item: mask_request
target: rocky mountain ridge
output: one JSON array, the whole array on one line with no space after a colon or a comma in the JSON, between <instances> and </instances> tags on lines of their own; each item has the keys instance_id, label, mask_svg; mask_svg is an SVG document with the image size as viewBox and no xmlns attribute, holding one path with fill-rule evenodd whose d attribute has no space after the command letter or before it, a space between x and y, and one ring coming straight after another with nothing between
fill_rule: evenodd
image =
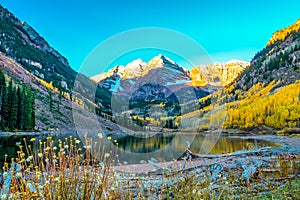
<instances>
[{"instance_id":1,"label":"rocky mountain ridge","mask_svg":"<svg viewBox=\"0 0 300 200\"><path fill-rule=\"evenodd\" d=\"M181 67L180 67L173 61L165 56L161 55L156 56L147 63L146 63L140 59L137 59L129 63L125 66L117 66L111 69L107 72L90 78L101 86L113 92L122 92L126 89L136 87L149 83L154 84L169 86L171 85L184 84L188 83L190 80L188 73Z\"/></svg>"},{"instance_id":2,"label":"rocky mountain ridge","mask_svg":"<svg viewBox=\"0 0 300 200\"><path fill-rule=\"evenodd\" d=\"M225 63L216 62L212 64L206 65L196 66L189 70L181 67L169 58L160 54L161 55L156 56L147 63L146 63L139 58L129 63L125 66L117 66L111 69L107 72L102 73L98 75L91 77L92 80L107 89L111 91L116 91L116 87L120 87L119 82L123 80L127 80L131 79L131 82L136 81L136 79L141 78L145 76L149 73L156 74L151 70L161 71L159 75L160 80L155 80L154 76L152 75L151 81L167 86L179 84L188 84L195 87L201 87L209 85L214 86L225 86L231 83L240 74L247 68L251 65L247 62L238 60L231 60ZM165 75L161 74L165 71Z\"/></svg>"},{"instance_id":3,"label":"rocky mountain ridge","mask_svg":"<svg viewBox=\"0 0 300 200\"><path fill-rule=\"evenodd\" d=\"M299 19L292 25L285 29L282 39L278 39L277 34L282 31L274 33L271 40L267 43L266 47L256 54L251 62L250 67L245 70L239 77L236 84L235 88L237 89L242 88L246 90L250 88L254 85L260 82L266 85L273 81L281 81L283 85L294 83L295 81L300 79L300 72L299 74L300 66L300 30L299 32L300 23ZM277 40L273 39L277 37Z\"/></svg>"},{"instance_id":4,"label":"rocky mountain ridge","mask_svg":"<svg viewBox=\"0 0 300 200\"><path fill-rule=\"evenodd\" d=\"M24 66L28 71L45 80L48 82L52 81L55 86L59 85L61 80L65 81L67 89L72 88L75 78L77 74L69 65L67 59L49 45L46 40L42 37L29 25L25 22L22 22L18 19L11 13L0 5L0 51L12 58Z\"/></svg>"}]
</instances>

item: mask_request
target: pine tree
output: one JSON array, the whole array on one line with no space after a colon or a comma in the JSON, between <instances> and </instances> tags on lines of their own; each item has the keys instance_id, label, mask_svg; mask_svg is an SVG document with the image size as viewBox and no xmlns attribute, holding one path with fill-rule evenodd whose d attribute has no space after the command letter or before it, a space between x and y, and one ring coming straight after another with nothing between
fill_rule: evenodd
<instances>
[{"instance_id":1,"label":"pine tree","mask_svg":"<svg viewBox=\"0 0 300 200\"><path fill-rule=\"evenodd\" d=\"M30 123L31 121L30 126L30 130L34 130L35 128L35 100L33 92L30 89L30 95L29 93L30 97L29 99L30 101Z\"/></svg>"},{"instance_id":2,"label":"pine tree","mask_svg":"<svg viewBox=\"0 0 300 200\"><path fill-rule=\"evenodd\" d=\"M20 106L21 108L20 125L20 129L23 130L25 129L26 121L27 120L26 117L26 92L24 86L21 91L21 99L22 103L21 103L22 105Z\"/></svg>"},{"instance_id":3,"label":"pine tree","mask_svg":"<svg viewBox=\"0 0 300 200\"><path fill-rule=\"evenodd\" d=\"M13 84L12 79L11 79L7 88L6 92L6 96L4 101L5 105L4 112L6 112L4 119L5 121L5 127L9 128L10 130L11 126L11 115L12 117L11 112L12 98L13 88Z\"/></svg>"},{"instance_id":4,"label":"pine tree","mask_svg":"<svg viewBox=\"0 0 300 200\"><path fill-rule=\"evenodd\" d=\"M23 128L23 112L22 114L23 107L23 103L22 92L19 86L17 89L18 104L17 119L17 123L16 127L17 129L22 130Z\"/></svg>"},{"instance_id":5,"label":"pine tree","mask_svg":"<svg viewBox=\"0 0 300 200\"><path fill-rule=\"evenodd\" d=\"M25 107L24 110L25 110L24 115L25 121L26 123L24 127L25 130L31 130L32 128L32 110L33 112L32 100L33 96L31 92L31 88L30 87L26 87L25 89L26 91L24 102Z\"/></svg>"},{"instance_id":6,"label":"pine tree","mask_svg":"<svg viewBox=\"0 0 300 200\"><path fill-rule=\"evenodd\" d=\"M0 69L0 95L2 98L2 94L6 87L6 83L4 74Z\"/></svg>"},{"instance_id":7,"label":"pine tree","mask_svg":"<svg viewBox=\"0 0 300 200\"><path fill-rule=\"evenodd\" d=\"M2 117L2 105L4 94L5 91L6 93L6 83L4 74L0 69L0 113Z\"/></svg>"},{"instance_id":8,"label":"pine tree","mask_svg":"<svg viewBox=\"0 0 300 200\"><path fill-rule=\"evenodd\" d=\"M8 124L10 120L10 106L9 101L8 88L4 88L6 89L3 92L2 100L1 113L1 124L3 128L9 127L8 126Z\"/></svg>"},{"instance_id":9,"label":"pine tree","mask_svg":"<svg viewBox=\"0 0 300 200\"><path fill-rule=\"evenodd\" d=\"M14 130L16 128L17 124L18 105L18 101L17 92L15 87L13 87L11 93L11 106L10 104L11 110L10 108L11 112L10 115L11 115L10 119L10 123L9 126L10 130Z\"/></svg>"}]
</instances>

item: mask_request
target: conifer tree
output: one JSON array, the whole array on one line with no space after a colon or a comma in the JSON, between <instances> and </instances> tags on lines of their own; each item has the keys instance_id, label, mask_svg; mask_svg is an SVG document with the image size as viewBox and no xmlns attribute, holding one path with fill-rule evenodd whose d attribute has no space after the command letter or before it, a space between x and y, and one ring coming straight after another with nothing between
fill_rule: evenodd
<instances>
[{"instance_id":1,"label":"conifer tree","mask_svg":"<svg viewBox=\"0 0 300 200\"><path fill-rule=\"evenodd\" d=\"M17 122L18 103L18 101L16 89L15 87L12 87L11 96L10 113L11 117L10 115L10 122L9 126L10 130L14 130L16 128Z\"/></svg>"},{"instance_id":2,"label":"conifer tree","mask_svg":"<svg viewBox=\"0 0 300 200\"><path fill-rule=\"evenodd\" d=\"M28 111L27 116L29 120L28 123L28 130L30 130L34 129L35 125L35 114L34 110L35 108L34 95L30 87L27 87L27 91L28 107Z\"/></svg>"},{"instance_id":3,"label":"conifer tree","mask_svg":"<svg viewBox=\"0 0 300 200\"><path fill-rule=\"evenodd\" d=\"M6 87L6 83L4 74L0 69L0 95L2 98L2 94Z\"/></svg>"},{"instance_id":4,"label":"conifer tree","mask_svg":"<svg viewBox=\"0 0 300 200\"><path fill-rule=\"evenodd\" d=\"M31 111L32 113L31 102L30 95L31 91L29 87L25 87L25 91L24 106L24 111L25 109L24 116L25 122L24 126L24 130L31 130Z\"/></svg>"},{"instance_id":5,"label":"conifer tree","mask_svg":"<svg viewBox=\"0 0 300 200\"><path fill-rule=\"evenodd\" d=\"M0 92L1 108L0 112L1 116L1 129L8 130L12 131L17 129L20 130L33 130L35 127L35 100L34 95L30 87L26 86L22 87L21 86L15 87L12 78L9 83L8 86L6 86L4 74L0 71Z\"/></svg>"},{"instance_id":6,"label":"conifer tree","mask_svg":"<svg viewBox=\"0 0 300 200\"><path fill-rule=\"evenodd\" d=\"M1 114L1 124L3 128L8 127L8 125L10 118L10 107L9 103L8 88L4 88L6 89L3 91L2 99Z\"/></svg>"},{"instance_id":7,"label":"conifer tree","mask_svg":"<svg viewBox=\"0 0 300 200\"><path fill-rule=\"evenodd\" d=\"M35 128L35 124L36 126L35 121L35 98L34 97L30 100L32 101L32 105L31 118L31 129L34 130Z\"/></svg>"},{"instance_id":8,"label":"conifer tree","mask_svg":"<svg viewBox=\"0 0 300 200\"><path fill-rule=\"evenodd\" d=\"M2 108L2 104L3 100L4 92L6 92L6 83L4 74L0 69L0 113L2 117L2 111L1 113Z\"/></svg>"},{"instance_id":9,"label":"conifer tree","mask_svg":"<svg viewBox=\"0 0 300 200\"><path fill-rule=\"evenodd\" d=\"M24 86L21 91L21 97L22 101L21 110L20 125L20 129L23 130L25 129L26 121L27 120L25 114L26 116L26 107L25 103L26 101L26 92Z\"/></svg>"},{"instance_id":10,"label":"conifer tree","mask_svg":"<svg viewBox=\"0 0 300 200\"><path fill-rule=\"evenodd\" d=\"M23 114L22 112L24 108L23 105L22 91L21 90L19 86L17 89L18 104L17 119L17 123L16 128L20 130L24 129L23 128Z\"/></svg>"}]
</instances>

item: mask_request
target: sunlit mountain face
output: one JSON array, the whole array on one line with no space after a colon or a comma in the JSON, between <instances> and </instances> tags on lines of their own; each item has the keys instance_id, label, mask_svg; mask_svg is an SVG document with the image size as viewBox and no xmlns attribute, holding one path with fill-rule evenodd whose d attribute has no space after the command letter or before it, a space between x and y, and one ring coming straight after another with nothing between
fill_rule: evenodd
<instances>
[{"instance_id":1,"label":"sunlit mountain face","mask_svg":"<svg viewBox=\"0 0 300 200\"><path fill-rule=\"evenodd\" d=\"M242 73L244 70L250 66L250 63L248 62L237 60L231 60L225 63L221 63L217 62L212 64L206 65L202 65L193 67L190 71L191 83L191 85L196 86L204 86L209 84L212 85L221 86L225 86L229 84L234 80L236 79L238 75Z\"/></svg>"},{"instance_id":2,"label":"sunlit mountain face","mask_svg":"<svg viewBox=\"0 0 300 200\"><path fill-rule=\"evenodd\" d=\"M146 76L150 73L152 78L153 82L158 82L161 84L169 85L173 85L183 83L187 83L193 86L203 86L210 85L221 86L225 86L230 83L242 72L251 64L248 62L237 60L231 60L227 62L223 63L216 62L212 64L195 66L190 70L181 67L169 58L160 54L152 59L147 63L139 58L129 63L125 66L117 66L111 69L107 72L96 75L90 78L94 81L98 83L109 90L114 91L119 87L118 81L130 79L137 79ZM160 73L156 72L160 70Z\"/></svg>"}]
</instances>

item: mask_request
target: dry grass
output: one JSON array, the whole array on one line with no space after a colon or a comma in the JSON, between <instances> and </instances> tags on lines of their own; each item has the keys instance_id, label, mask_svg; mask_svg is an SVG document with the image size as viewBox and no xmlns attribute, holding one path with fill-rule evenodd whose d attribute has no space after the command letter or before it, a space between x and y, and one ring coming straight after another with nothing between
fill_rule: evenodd
<instances>
[{"instance_id":1,"label":"dry grass","mask_svg":"<svg viewBox=\"0 0 300 200\"><path fill-rule=\"evenodd\" d=\"M220 168L220 165L205 166L192 171L171 171L162 173L162 175L152 174L143 176L124 174L113 171L111 167L114 161L113 158L117 158L116 155L105 153L105 149L99 146L97 142L85 137L84 142L84 148L80 148L82 145L78 139L71 137L59 142L57 146L54 145L54 141L52 137L48 137L45 142L39 140L39 145L37 150L33 150L33 146L34 138L30 141L24 140L24 146L19 145L18 157L6 162L2 168L5 181L10 180L10 184L5 183L0 190L0 199L104 199L249 199L254 199L258 198L269 199L296 199L300 197L299 182L299 155L293 156L280 156L271 162L269 167L260 166L257 171L247 180L242 178L242 169L230 170L226 168ZM99 140L102 140L102 134L99 134Z\"/></svg>"},{"instance_id":2,"label":"dry grass","mask_svg":"<svg viewBox=\"0 0 300 200\"><path fill-rule=\"evenodd\" d=\"M59 142L58 146L54 146L54 140L49 136L45 142L39 141L39 149L34 151L32 145L27 143L34 143L34 138L30 141L24 140L25 146L19 145L18 157L13 159L9 163L5 161L3 169L4 180L11 179L10 188L4 188L7 186L4 184L2 191L7 191L7 194L2 194L2 198L9 197L19 199L44 198L47 199L87 199L114 198L112 187L113 180L110 175L110 165L113 156L107 153L103 154L104 150L94 142L86 137L84 142L85 144L84 149L78 147L81 140L71 137ZM101 162L98 162L99 158L101 158ZM103 137L99 135L100 139Z\"/></svg>"},{"instance_id":3,"label":"dry grass","mask_svg":"<svg viewBox=\"0 0 300 200\"><path fill-rule=\"evenodd\" d=\"M300 155L296 156L279 156L272 165L275 165L266 168L262 166L258 168L256 172L247 180L242 178L243 169L236 169L233 171L225 168L218 171L210 170L206 168L200 170L196 173L192 173L180 174L180 181L176 182L176 184L171 184L163 190L162 197L168 199L248 199L300 199L300 166L299 161ZM172 183L173 175L166 182ZM212 178L214 172L218 172L214 178Z\"/></svg>"}]
</instances>

